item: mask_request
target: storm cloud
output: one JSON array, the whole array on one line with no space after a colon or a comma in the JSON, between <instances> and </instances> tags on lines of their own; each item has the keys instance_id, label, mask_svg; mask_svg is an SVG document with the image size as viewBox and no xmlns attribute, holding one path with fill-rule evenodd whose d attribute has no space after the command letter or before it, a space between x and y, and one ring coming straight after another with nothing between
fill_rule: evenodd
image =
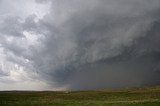
<instances>
[{"instance_id":1,"label":"storm cloud","mask_svg":"<svg viewBox=\"0 0 160 106\"><path fill-rule=\"evenodd\" d=\"M30 0L25 3L25 7L20 10L13 7L24 4L19 0L12 4L12 0L1 1L0 15L1 17L0 25L0 56L1 60L0 77L0 84L5 85L10 84L14 85L25 82L29 85L35 86L34 90L40 87L42 89L56 89L60 90L64 89L71 90L99 89L106 88L129 87L157 85L160 84L160 77L159 79L160 71L160 39L159 35L160 31L160 1L156 0L152 1L148 0L94 0L90 1L80 0ZM9 9L4 11L5 7L11 5ZM6 90L10 88L10 86L6 86ZM26 88L17 88L20 89L27 89L27 85ZM44 84L37 84L38 82ZM31 8L33 10L29 12Z\"/></svg>"}]
</instances>

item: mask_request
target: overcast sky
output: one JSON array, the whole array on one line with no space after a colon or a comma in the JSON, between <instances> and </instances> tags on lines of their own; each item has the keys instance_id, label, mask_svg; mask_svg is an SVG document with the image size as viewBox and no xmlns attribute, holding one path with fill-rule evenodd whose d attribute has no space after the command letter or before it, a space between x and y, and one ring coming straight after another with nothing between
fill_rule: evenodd
<instances>
[{"instance_id":1,"label":"overcast sky","mask_svg":"<svg viewBox=\"0 0 160 106\"><path fill-rule=\"evenodd\" d=\"M75 90L98 89L108 88L129 87L149 86L160 84L160 6L160 0L81 0L0 0L0 90Z\"/></svg>"}]
</instances>

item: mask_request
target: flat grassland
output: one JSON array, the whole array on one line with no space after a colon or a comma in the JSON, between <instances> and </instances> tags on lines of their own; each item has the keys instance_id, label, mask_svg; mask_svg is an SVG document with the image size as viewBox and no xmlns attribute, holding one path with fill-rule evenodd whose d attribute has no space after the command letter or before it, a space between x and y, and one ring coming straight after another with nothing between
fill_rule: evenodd
<instances>
[{"instance_id":1,"label":"flat grassland","mask_svg":"<svg viewBox=\"0 0 160 106\"><path fill-rule=\"evenodd\" d=\"M85 91L74 91L70 92L64 91L66 92L60 91L58 92L54 91L1 91L0 94L0 106L160 106L160 86L156 87L152 87L136 88L111 90L105 90Z\"/></svg>"}]
</instances>

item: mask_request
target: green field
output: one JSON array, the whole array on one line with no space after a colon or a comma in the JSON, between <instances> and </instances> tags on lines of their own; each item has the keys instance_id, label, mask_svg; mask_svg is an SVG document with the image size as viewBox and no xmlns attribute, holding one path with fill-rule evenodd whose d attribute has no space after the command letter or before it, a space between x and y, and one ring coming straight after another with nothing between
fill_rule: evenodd
<instances>
[{"instance_id":1,"label":"green field","mask_svg":"<svg viewBox=\"0 0 160 106\"><path fill-rule=\"evenodd\" d=\"M107 90L87 91L80 91L64 92L44 91L39 92L33 91L6 91L0 92L0 106L160 106L160 87L146 87L142 88L137 88L125 89L111 90Z\"/></svg>"}]
</instances>

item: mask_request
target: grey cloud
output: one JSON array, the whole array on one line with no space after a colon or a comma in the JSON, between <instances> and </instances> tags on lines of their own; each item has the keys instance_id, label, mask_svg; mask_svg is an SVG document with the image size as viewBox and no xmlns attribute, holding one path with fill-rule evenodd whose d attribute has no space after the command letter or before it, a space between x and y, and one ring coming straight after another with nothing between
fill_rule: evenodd
<instances>
[{"instance_id":1,"label":"grey cloud","mask_svg":"<svg viewBox=\"0 0 160 106\"><path fill-rule=\"evenodd\" d=\"M0 30L1 36L6 36L4 35L13 36L18 36L16 37L24 35L22 33L22 29L21 24L18 19L18 17L11 17L13 18L8 18L4 20L1 24L2 25L4 25L0 27Z\"/></svg>"},{"instance_id":2,"label":"grey cloud","mask_svg":"<svg viewBox=\"0 0 160 106\"><path fill-rule=\"evenodd\" d=\"M151 28L147 31L146 35L138 38L134 40L132 45L128 47L124 47L123 50L120 55L115 56L107 59L103 59L97 62L90 65L88 65L87 69L85 66L80 70L84 70L83 71L75 72L72 79L68 81L72 82L71 87L71 88L78 89L85 89L98 88L113 87L140 86L155 85L159 85L160 81L159 75L160 75L159 70L160 54L159 49L160 51L159 44L159 22L154 22ZM82 79L79 77L83 77Z\"/></svg>"},{"instance_id":3,"label":"grey cloud","mask_svg":"<svg viewBox=\"0 0 160 106\"><path fill-rule=\"evenodd\" d=\"M6 72L2 69L0 69L0 77L4 76L8 76L10 74Z\"/></svg>"},{"instance_id":4,"label":"grey cloud","mask_svg":"<svg viewBox=\"0 0 160 106\"><path fill-rule=\"evenodd\" d=\"M42 72L42 77L43 77L50 82L56 82L56 84L62 86L69 85L70 89L97 88L102 86L111 87L114 85L116 87L120 86L135 85L142 85L146 83L152 84L154 81L158 81L160 79L152 80L155 75L151 66L158 64L157 60L150 62L145 62L145 56L148 52L139 54L143 49L148 48L146 43L144 48L138 48L140 41L137 39L144 38L145 40L141 43L145 42L147 35L154 26L154 22L159 20L158 16L159 8L159 1L137 1L130 0L128 1L124 0L116 1L117 0L99 1L95 0L91 2L79 1L65 1L53 1L52 7L53 11L49 14L45 16L43 20L39 21L44 28L45 38L43 41L44 46L36 57L33 59L35 67ZM120 75L118 79L114 82L115 77L106 78L104 77L111 76L116 76ZM154 55L148 54L150 58L147 58L146 60L149 61L154 58ZM92 68L86 64L99 64ZM135 57L133 56L138 56L134 61L131 59ZM141 58L142 56L143 64L140 64ZM118 58L120 65L116 65ZM126 59L127 62L123 63L123 59ZM112 61L111 66L107 61ZM99 61L103 61L101 66L99 62ZM154 74L153 76L148 76L152 73ZM147 69L144 65L148 65ZM133 83L129 82L133 79ZM125 79L124 76L129 76ZM157 36L152 35L153 38ZM135 65L138 68L134 68ZM80 67L86 67L83 69ZM88 85L86 85L84 79ZM124 51L129 51L130 53ZM42 56L42 58L38 58ZM136 64L132 64L135 62ZM156 64L152 63L156 62ZM137 79L133 78L137 77Z\"/></svg>"},{"instance_id":5,"label":"grey cloud","mask_svg":"<svg viewBox=\"0 0 160 106\"><path fill-rule=\"evenodd\" d=\"M8 45L4 42L4 47L10 51L14 52L15 57L8 57L10 61L16 60L16 59L20 54L22 60L27 59L31 62L28 64L23 64L23 66L36 71L40 75L39 79L44 80L55 87L67 87L74 90L85 89L93 89L109 87L120 87L152 85L160 83L159 74L160 66L159 68L160 60L159 56L160 51L159 42L159 30L160 26L159 21L160 1L156 0L152 1L148 0L100 0L102 1L94 0L90 1L80 0L41 0L35 0L39 3L51 2L50 12L37 22L35 22L36 15L32 15L25 19L25 23L20 23L17 21L13 21L13 25L9 26L11 22L0 28L1 29L13 29L8 31L4 30L0 32L7 35L21 35L20 33L24 31L31 32L37 34L39 45L27 46L27 48L22 48L16 44ZM27 55L23 52L29 53ZM20 64L21 61L16 63Z\"/></svg>"},{"instance_id":6,"label":"grey cloud","mask_svg":"<svg viewBox=\"0 0 160 106\"><path fill-rule=\"evenodd\" d=\"M134 50L137 50L135 56L138 56L138 52L145 49L143 48L138 48L138 43L136 47L132 49L134 42L138 42L140 42L136 40L143 37L145 38L149 32L154 26L154 22L159 21L158 15L159 9L159 1L152 2L146 1L132 1L134 0L127 1L123 0L119 1L113 0L115 1L99 1L101 2L96 1L90 2L79 1L75 2L68 2L62 1L54 3L53 1L54 9L58 8L56 12L60 12L60 16L52 20L54 14L50 14L51 16L46 17L46 22L50 20L52 22L47 24L54 28L51 30L52 33L53 34L46 39L46 48L50 48L48 54L49 52L49 57L53 57L53 58L48 61L56 62L56 63L60 62L54 72L53 67L47 71L53 75L54 80L57 79L63 80L65 84L77 89L82 87L91 88L96 88L100 87L99 84L102 84L103 86L112 87L113 83L117 87L121 85L127 86L127 83L133 86L140 85L147 83L152 84L160 79L153 79L156 74L149 70L153 70L153 62L145 62L146 57L142 56L144 60L142 65L138 62L141 61L141 56L134 61L130 60L130 58L134 58L133 53L134 55ZM123 55L119 61L122 65L117 66L116 60L112 60L113 65L109 66L106 62L105 65L112 68L108 68L102 65L97 65L97 67L91 68L90 67L80 70L87 70L85 71L80 71L79 67L86 67L86 64L96 64L97 61L106 60L118 56ZM121 59L126 58L127 54L123 54L124 49L128 50L129 48L133 54L129 55L126 63L121 63ZM113 79L117 77L104 78L108 76L120 75L119 70L121 74L115 83ZM149 54L150 58L146 60L149 61L155 57ZM82 84L86 81L88 85ZM68 43L73 46L67 46ZM71 39L67 40L66 36ZM135 61L137 64L132 65ZM145 65L149 65L146 69ZM154 74L153 76L149 76L150 74ZM123 78L124 76L128 76L127 78ZM156 65L159 62L155 61ZM140 77L136 79L134 78L139 76ZM57 53L59 51L63 54ZM131 79L134 83L130 82ZM52 31L55 27L55 31ZM138 68L134 68L135 65ZM114 67L120 67L115 69ZM124 67L125 71L122 71ZM103 74L97 74L101 72ZM78 88L74 87L78 85ZM56 7L54 4L57 3ZM153 38L157 36L152 36ZM54 56L51 55L55 53ZM56 41L53 40L56 38ZM51 64L54 66L54 63ZM83 77L86 75L86 78ZM98 69L102 67L102 69ZM120 85L117 83L121 83ZM69 42L66 44L64 43ZM63 4L60 3L63 2ZM145 55L145 53L142 54Z\"/></svg>"}]
</instances>

